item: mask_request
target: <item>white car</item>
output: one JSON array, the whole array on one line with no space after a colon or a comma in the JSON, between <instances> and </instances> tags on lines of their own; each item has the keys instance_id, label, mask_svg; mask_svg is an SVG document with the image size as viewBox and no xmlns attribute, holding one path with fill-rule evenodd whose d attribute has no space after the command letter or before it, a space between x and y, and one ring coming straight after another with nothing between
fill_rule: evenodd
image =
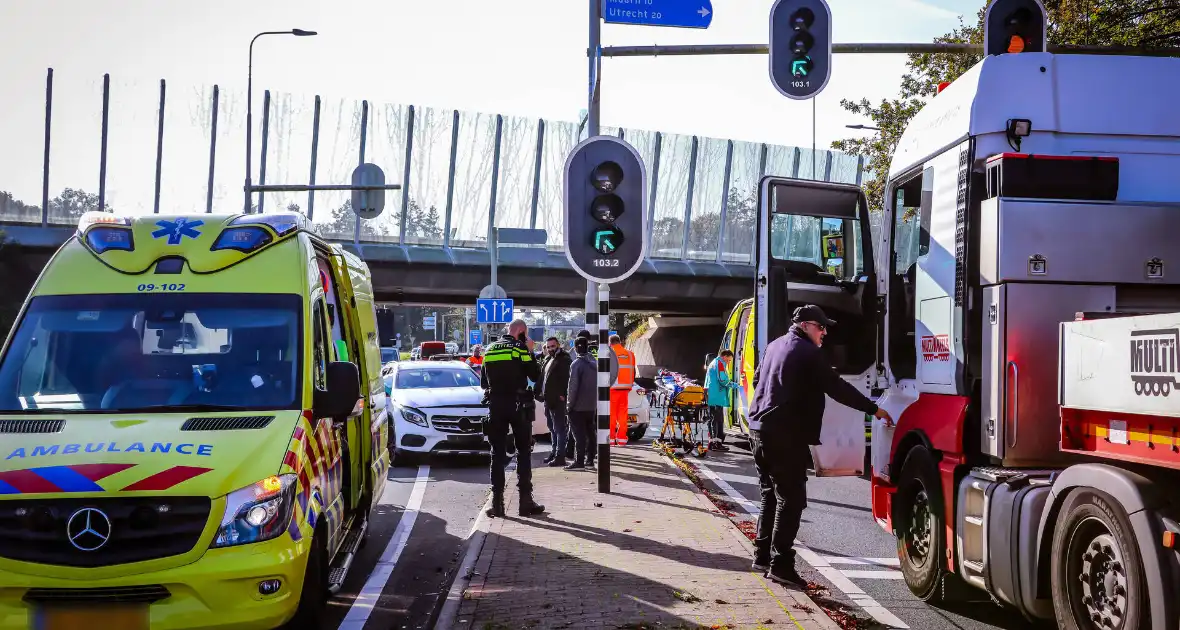
<instances>
[{"instance_id":1,"label":"white car","mask_svg":"<svg viewBox=\"0 0 1180 630\"><path fill-rule=\"evenodd\" d=\"M457 361L412 361L397 363L384 379L388 396L389 412L392 419L389 447L393 460L405 460L417 454L439 453L466 454L487 453L490 449L482 428L489 410L480 403L483 395L479 379L467 364Z\"/></svg>"},{"instance_id":2,"label":"white car","mask_svg":"<svg viewBox=\"0 0 1180 630\"><path fill-rule=\"evenodd\" d=\"M638 385L633 385L628 399L628 426L627 433L629 442L635 442L645 435L651 422L651 410L646 390ZM543 403L538 403L533 425L533 432L535 436L542 436L547 435L549 431Z\"/></svg>"}]
</instances>

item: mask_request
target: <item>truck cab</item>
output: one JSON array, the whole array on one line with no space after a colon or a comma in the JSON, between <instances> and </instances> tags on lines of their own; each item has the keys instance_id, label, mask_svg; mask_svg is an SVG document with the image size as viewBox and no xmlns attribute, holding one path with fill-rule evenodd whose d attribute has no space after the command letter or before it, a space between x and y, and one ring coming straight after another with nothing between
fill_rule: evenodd
<instances>
[{"instance_id":1,"label":"truck cab","mask_svg":"<svg viewBox=\"0 0 1180 630\"><path fill-rule=\"evenodd\" d=\"M1180 59L1024 53L988 56L932 99L914 119L900 140L890 169L882 221L877 294L881 294L879 404L898 420L894 428L876 420L872 434L873 517L897 538L902 573L909 588L922 599L943 600L961 586L981 589L1031 618L1072 620L1076 627L1176 627L1177 555L1156 545L1176 507L1159 489L1175 481L1169 472L1132 470L1062 446L1060 327L1081 312L1111 315L1180 312L1180 276L1168 267L1180 257L1180 118L1173 113L1180 94ZM1121 568L1123 580L1098 579L1111 565ZM1091 518L1073 531L1070 518L1088 510ZM1142 378L1140 385L1160 395L1163 386ZM1133 88L1112 90L1106 77ZM1065 541L1085 537L1080 551Z\"/></svg>"}]
</instances>

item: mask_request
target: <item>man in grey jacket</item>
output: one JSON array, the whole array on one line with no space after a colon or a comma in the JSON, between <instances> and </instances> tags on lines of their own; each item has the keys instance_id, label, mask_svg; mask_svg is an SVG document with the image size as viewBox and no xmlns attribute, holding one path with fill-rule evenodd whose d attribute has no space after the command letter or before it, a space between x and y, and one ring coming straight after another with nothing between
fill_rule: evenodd
<instances>
[{"instance_id":1,"label":"man in grey jacket","mask_svg":"<svg viewBox=\"0 0 1180 630\"><path fill-rule=\"evenodd\" d=\"M570 375L566 400L571 431L575 442L575 454L573 463L565 467L566 470L577 470L587 468L593 468L596 450L595 429L598 390L597 385L597 363L589 351L589 342L587 338L579 337L575 342L574 346L576 357L570 365Z\"/></svg>"}]
</instances>

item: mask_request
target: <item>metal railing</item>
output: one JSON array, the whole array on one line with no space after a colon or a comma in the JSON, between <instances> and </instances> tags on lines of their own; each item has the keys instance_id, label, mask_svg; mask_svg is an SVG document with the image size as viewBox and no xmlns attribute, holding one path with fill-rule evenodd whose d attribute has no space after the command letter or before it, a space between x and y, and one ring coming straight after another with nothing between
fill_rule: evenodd
<instances>
[{"instance_id":1,"label":"metal railing","mask_svg":"<svg viewBox=\"0 0 1180 630\"><path fill-rule=\"evenodd\" d=\"M385 213L374 219L357 221L345 192L259 193L253 211L298 210L310 218L323 236L340 241L485 249L490 226L546 229L550 251L562 251L562 173L566 156L581 138L578 123L264 91L258 125L257 184L346 183L357 159L378 164L402 189L388 193ZM241 211L246 95L218 86L183 89L165 83L117 82L105 74L101 82L64 80L50 69L46 75L44 120L16 122L29 127L44 123L44 149L39 205L27 198L37 193L0 178L0 221L73 225L84 210L99 209L137 214ZM602 133L621 136L636 147L647 164L650 180L650 258L750 264L753 245L757 181L768 174L859 184L864 176L864 159L834 151L801 148L649 131L602 127ZM55 124L67 130L55 137Z\"/></svg>"}]
</instances>

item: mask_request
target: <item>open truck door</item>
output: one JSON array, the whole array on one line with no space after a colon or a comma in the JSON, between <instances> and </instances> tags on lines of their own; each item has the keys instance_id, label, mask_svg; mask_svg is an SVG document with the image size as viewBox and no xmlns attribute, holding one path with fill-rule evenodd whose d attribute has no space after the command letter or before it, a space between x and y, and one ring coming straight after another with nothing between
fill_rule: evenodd
<instances>
[{"instance_id":1,"label":"open truck door","mask_svg":"<svg viewBox=\"0 0 1180 630\"><path fill-rule=\"evenodd\" d=\"M806 304L819 305L836 324L828 332L822 349L838 372L867 397L877 381L877 352L878 302L867 200L859 186L770 176L760 182L756 258L757 269L754 314L757 357L764 357L767 344L790 331L793 310ZM863 474L866 444L864 414L827 399L820 445L810 447L816 476L857 476Z\"/></svg>"}]
</instances>

